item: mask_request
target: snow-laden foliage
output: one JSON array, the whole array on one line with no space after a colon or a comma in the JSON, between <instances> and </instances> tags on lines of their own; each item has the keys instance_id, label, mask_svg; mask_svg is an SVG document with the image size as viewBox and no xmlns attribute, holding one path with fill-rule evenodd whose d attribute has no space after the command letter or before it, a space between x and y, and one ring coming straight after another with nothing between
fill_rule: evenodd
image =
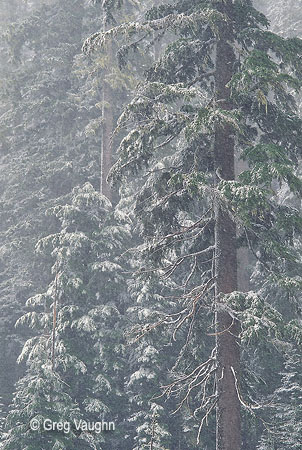
<instances>
[{"instance_id":1,"label":"snow-laden foliage","mask_svg":"<svg viewBox=\"0 0 302 450\"><path fill-rule=\"evenodd\" d=\"M27 305L35 310L25 314L19 319L18 324L26 324L31 327L36 336L27 341L19 358L26 361L28 367L26 376L18 383L16 398L7 420L8 434L3 448L12 448L17 438L25 449L37 436L28 430L30 420L36 417L54 419L55 414L64 421L72 422L72 412L76 409L78 416L90 421L106 420L111 421L118 420L122 431L120 408L126 401L123 391L123 370L126 355L123 337L121 295L125 287L122 267L118 258L123 242L129 238L129 223L115 220L110 201L94 189L91 184L86 183L83 187L74 189L71 204L53 208L48 214L55 214L61 224L61 231L41 239L37 245L37 251L51 253L53 260L53 279L46 292L29 299ZM92 448L104 440L103 436L91 432L88 437L83 431L82 435L70 434L64 437L70 447L72 440L78 441L82 448ZM41 448L55 448L57 436L41 434L46 441ZM51 380L59 385L51 386ZM48 392L43 393L47 386Z\"/></svg>"},{"instance_id":2,"label":"snow-laden foliage","mask_svg":"<svg viewBox=\"0 0 302 450\"><path fill-rule=\"evenodd\" d=\"M301 261L295 243L301 235L301 211L290 204L281 204L277 187L287 188L297 200L301 195L301 179L297 172L301 151L300 130L302 123L296 112L294 93L300 89L300 64L302 45L301 40L283 38L268 31L268 20L254 9L249 1L221 2L193 1L154 5L140 21L127 23L92 35L85 43L84 50L88 53L104 48L110 39L121 37L121 48L119 54L122 65L133 50L143 52L163 39L159 59L145 70L145 81L139 84L133 99L125 109L118 123L118 130L126 132L119 148L119 158L111 172L112 181L127 183L133 173L142 180L132 184L139 231L144 240L135 253L141 267L134 276L153 277L159 281L148 290L144 287L137 294L138 303L136 315L139 323L133 330L141 338L145 349L159 339L154 330L163 329L164 341L173 327L172 338L177 342L179 355L164 389L169 398L179 394L180 405L186 403L185 387L194 405L193 416L204 426L215 407L215 353L205 353L200 342L228 332L234 324L239 324L243 356L247 358L269 339L272 346L279 340L299 339L298 324L293 317L288 317L271 296L252 291L244 294L234 292L214 297L215 279L218 275L214 269L219 253L217 209L224 218L224 227L230 219L237 228L237 245L247 247L271 285L281 287L289 295L298 295L301 286L299 277L288 270L289 265L301 268ZM235 179L222 157L218 160L215 148L219 133L233 140L239 159L246 160L246 167ZM225 70L215 58L225 29L229 30L228 44L233 51L232 72L224 93L229 99L223 98L217 88ZM230 326L217 334L213 323L209 319L211 312L219 316L225 312L230 319ZM152 379L152 370L135 369L130 381ZM237 395L242 405L249 413L253 410L241 392L234 372ZM163 291L162 285L170 283L170 293L158 304ZM143 347L138 358L145 361ZM146 305L149 297L154 306ZM161 363L163 372L166 361ZM245 390L245 378L241 383Z\"/></svg>"},{"instance_id":3,"label":"snow-laden foliage","mask_svg":"<svg viewBox=\"0 0 302 450\"><path fill-rule=\"evenodd\" d=\"M302 431L302 414L301 399L302 401L301 358L296 349L291 349L288 353L282 373L281 386L277 388L273 394L270 409L270 420L272 424L271 432L265 432L257 449L262 450L278 449L282 450L293 449L299 449L301 445Z\"/></svg>"}]
</instances>

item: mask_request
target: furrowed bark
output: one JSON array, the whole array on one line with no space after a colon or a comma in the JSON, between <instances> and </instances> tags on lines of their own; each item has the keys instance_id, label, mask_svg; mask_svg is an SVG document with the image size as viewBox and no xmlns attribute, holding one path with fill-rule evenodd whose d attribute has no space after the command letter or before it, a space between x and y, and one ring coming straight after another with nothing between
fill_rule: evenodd
<instances>
[{"instance_id":1,"label":"furrowed bark","mask_svg":"<svg viewBox=\"0 0 302 450\"><path fill-rule=\"evenodd\" d=\"M241 450L240 402L237 393L234 372L238 378L240 361L240 352L238 339L240 324L232 319L230 315L220 307L216 314L216 329L217 363L218 367L217 376L217 391L218 399L216 411L216 450ZM237 290L237 261L236 238L236 225L217 197L216 196L215 207L215 217L216 221L215 230L215 265L216 287L215 294L217 303L223 301L223 294L227 294ZM233 40L233 36L231 19L233 6L231 0L226 0L220 7L220 11L226 14L229 19L225 22L221 23L216 52L216 73L215 78L217 107L231 111L233 107L230 95L230 91L226 86L232 77L235 58L233 49L230 44ZM216 182L219 183L219 177L225 180L235 180L235 151L234 131L231 126L222 124L216 126L214 150L215 170L218 175Z\"/></svg>"}]
</instances>

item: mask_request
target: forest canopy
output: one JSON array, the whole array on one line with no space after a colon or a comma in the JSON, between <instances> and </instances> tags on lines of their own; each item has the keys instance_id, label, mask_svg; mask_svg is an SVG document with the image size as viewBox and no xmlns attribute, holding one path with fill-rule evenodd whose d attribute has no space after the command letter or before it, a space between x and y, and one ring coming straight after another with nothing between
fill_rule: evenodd
<instances>
[{"instance_id":1,"label":"forest canopy","mask_svg":"<svg viewBox=\"0 0 302 450\"><path fill-rule=\"evenodd\" d=\"M0 250L1 332L0 449L46 450L156 450L273 450L300 449L302 439L301 380L301 298L302 276L301 151L302 14L297 1L203 0L102 0L46 0L41 1L3 0L0 6L1 38L0 163Z\"/></svg>"}]
</instances>

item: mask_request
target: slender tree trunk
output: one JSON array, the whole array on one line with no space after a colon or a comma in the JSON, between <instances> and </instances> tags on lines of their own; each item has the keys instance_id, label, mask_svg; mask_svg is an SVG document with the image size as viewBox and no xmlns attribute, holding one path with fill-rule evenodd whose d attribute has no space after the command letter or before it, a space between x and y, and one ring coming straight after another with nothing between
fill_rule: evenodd
<instances>
[{"instance_id":1,"label":"slender tree trunk","mask_svg":"<svg viewBox=\"0 0 302 450\"><path fill-rule=\"evenodd\" d=\"M250 250L246 247L240 247L237 251L237 262L238 272L237 276L238 290L242 292L248 292L250 289L250 272L249 268L251 260ZM248 170L248 165L246 161L240 160L238 157L235 161L235 176L237 180L239 174L245 170Z\"/></svg>"},{"instance_id":2,"label":"slender tree trunk","mask_svg":"<svg viewBox=\"0 0 302 450\"><path fill-rule=\"evenodd\" d=\"M112 164L112 143L113 121L113 105L112 90L106 78L109 72L112 62L112 44L109 42L108 47L107 59L103 74L102 93L102 131L101 154L101 163L100 186L100 192L111 200L111 191L110 186L107 182L107 177ZM103 30L106 31L106 23L104 17Z\"/></svg>"},{"instance_id":3,"label":"slender tree trunk","mask_svg":"<svg viewBox=\"0 0 302 450\"><path fill-rule=\"evenodd\" d=\"M236 379L239 373L240 355L238 336L240 329L239 323L233 320L229 313L219 306L216 315L216 337L218 370L217 375L217 388L218 400L216 412L216 450L241 450L241 443L240 404L236 387ZM237 260L236 237L236 226L232 219L219 200L217 195L215 203L215 216L216 220L215 233L216 250L215 254L216 298L217 303L223 302L223 295L237 290ZM233 36L231 19L233 6L231 0L226 0L221 6L221 12L226 13L231 20L221 23L216 52L216 73L215 77L217 106L225 110L231 110L233 106L230 96L230 91L226 86L232 77L235 58L233 49L230 44L233 40ZM228 125L218 125L216 129L214 151L215 167L218 182L220 177L226 180L235 180L234 129Z\"/></svg>"}]
</instances>

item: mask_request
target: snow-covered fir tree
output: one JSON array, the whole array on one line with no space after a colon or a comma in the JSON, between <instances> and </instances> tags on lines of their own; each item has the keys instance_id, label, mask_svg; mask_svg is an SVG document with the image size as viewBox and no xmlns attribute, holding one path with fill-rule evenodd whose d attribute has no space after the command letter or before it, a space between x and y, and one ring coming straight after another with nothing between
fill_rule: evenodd
<instances>
[{"instance_id":1,"label":"snow-covered fir tree","mask_svg":"<svg viewBox=\"0 0 302 450\"><path fill-rule=\"evenodd\" d=\"M0 117L1 148L0 152L1 222L0 238L1 258L1 316L3 320L1 327L1 364L7 369L0 375L4 401L6 408L11 400L13 384L22 373L22 367L16 365L16 360L28 335L15 331L14 324L23 312L26 299L45 288L50 278L50 258L38 257L34 252L35 244L41 237L58 230L58 221L44 214L49 207L67 202L73 187L88 181L95 183L98 178L98 156L99 144L85 137L79 124L84 110L88 121L93 114L85 105L79 106L75 95L79 90L78 79L74 72L74 56L81 51L82 37L94 29L90 23L85 23L83 18L89 16L89 7L81 1L56 2L51 0L25 2L17 0L10 2L1 2L1 9L12 10L7 26L2 28L2 44L5 61L2 66L1 96L5 105Z\"/></svg>"},{"instance_id":2,"label":"snow-covered fir tree","mask_svg":"<svg viewBox=\"0 0 302 450\"><path fill-rule=\"evenodd\" d=\"M124 422L127 414L127 403L124 392L124 378L125 352L123 333L124 294L125 290L123 271L118 258L129 236L129 224L119 215L115 215L108 199L96 191L88 182L83 187L74 189L71 204L55 207L51 212L61 221L61 231L40 240L37 245L37 251L51 253L53 260L53 279L45 293L36 295L28 300L27 305L34 310L19 318L19 324L26 324L31 327L35 336L26 342L19 359L26 359L28 367L26 376L18 383L13 406L7 419L8 435L3 448L13 448L16 442L24 448L39 448L39 435L43 440L43 449L55 449L60 444L62 448L71 448L73 444L85 448L93 448L99 444L105 449L118 448L123 435ZM42 427L43 418L71 422L75 414L87 421L114 421L118 430L115 436L107 435L108 443L104 442L104 434L82 433L77 436L61 433L59 439L56 434L30 431L29 424L33 418L39 419Z\"/></svg>"},{"instance_id":3,"label":"snow-covered fir tree","mask_svg":"<svg viewBox=\"0 0 302 450\"><path fill-rule=\"evenodd\" d=\"M302 389L301 366L301 356L296 349L290 349L288 353L282 374L281 385L274 393L272 397L272 404L270 410L270 420L272 425L269 432L264 432L260 443L257 449L262 450L285 450L293 449L297 450L301 447L302 431Z\"/></svg>"},{"instance_id":4,"label":"snow-covered fir tree","mask_svg":"<svg viewBox=\"0 0 302 450\"><path fill-rule=\"evenodd\" d=\"M157 61L146 72L145 82L139 85L134 99L126 108L118 124L129 132L119 146L120 157L112 172L112 180L124 180L128 175L140 173L144 182L136 196L136 211L143 225L141 230L145 240L145 258L143 269L162 271L184 288L183 271L193 283L179 303L178 316L167 304L166 322L172 321L176 328L193 320L189 332L190 342L198 342L197 330L212 336L214 352L208 354L208 359L196 361L194 366L184 364L187 370L166 389L167 394L179 387L180 394L197 390L204 393L195 412L202 426L207 420L211 411L217 410L216 449L241 449L240 408L252 409L242 397L238 379L242 378L239 350L239 339L242 346L257 345L257 341L269 337L272 346L279 332L283 339L294 337L299 327L266 299L254 293L237 294L237 265L236 250L238 245L248 246L272 285L277 285L289 290L301 288L301 277L288 272L287 263L301 265L293 240L301 231L302 218L299 211L290 205L281 204L274 190L276 180L296 197L301 196L302 184L296 170L300 153L300 135L301 119L296 113L292 90L299 90L300 59L302 44L299 39L285 39L267 30L268 19L252 7L251 1L193 1L163 3L150 9L140 21L127 23L105 32L95 33L85 42L84 51L89 52L101 47L112 38L120 37L122 42L120 54L122 64L132 49L139 49L143 53L158 39L165 35L167 40ZM234 162L235 152L249 164L235 179ZM214 313L214 321L205 321L205 311ZM120 2L108 2L113 12ZM199 283L194 277L200 271Z\"/></svg>"},{"instance_id":5,"label":"snow-covered fir tree","mask_svg":"<svg viewBox=\"0 0 302 450\"><path fill-rule=\"evenodd\" d=\"M4 449L23 449L172 450L239 450L300 448L301 435L299 348L301 341L301 171L301 119L296 100L300 88L302 44L298 38L287 39L300 24L298 10L290 33L283 33L292 21L282 2L265 2L279 36L269 31L267 18L253 8L251 0L221 0L151 1L95 0L91 2L47 0L22 3L22 20L11 25L6 36L13 59L4 58L0 123L1 143L0 253L1 335L2 396L6 408L18 370L13 367L16 349L27 339L19 360L27 370L16 385L3 439ZM111 433L30 430L30 420L48 419L72 423L74 419L114 421L117 430ZM239 292L237 248L248 248L254 270L250 292ZM121 186L121 200L116 208L97 189L116 200L105 179L119 139L119 158L111 173L111 179ZM140 80L112 135L113 126L135 78ZM13 0L0 19L15 18L21 0ZM80 56L82 36L94 32L84 45L85 54ZM33 248L38 239L37 258L33 258ZM120 67L113 65L116 49ZM21 314L16 331L12 326ZM106 52L95 52L99 44ZM118 26L124 16L129 22Z\"/></svg>"}]
</instances>

